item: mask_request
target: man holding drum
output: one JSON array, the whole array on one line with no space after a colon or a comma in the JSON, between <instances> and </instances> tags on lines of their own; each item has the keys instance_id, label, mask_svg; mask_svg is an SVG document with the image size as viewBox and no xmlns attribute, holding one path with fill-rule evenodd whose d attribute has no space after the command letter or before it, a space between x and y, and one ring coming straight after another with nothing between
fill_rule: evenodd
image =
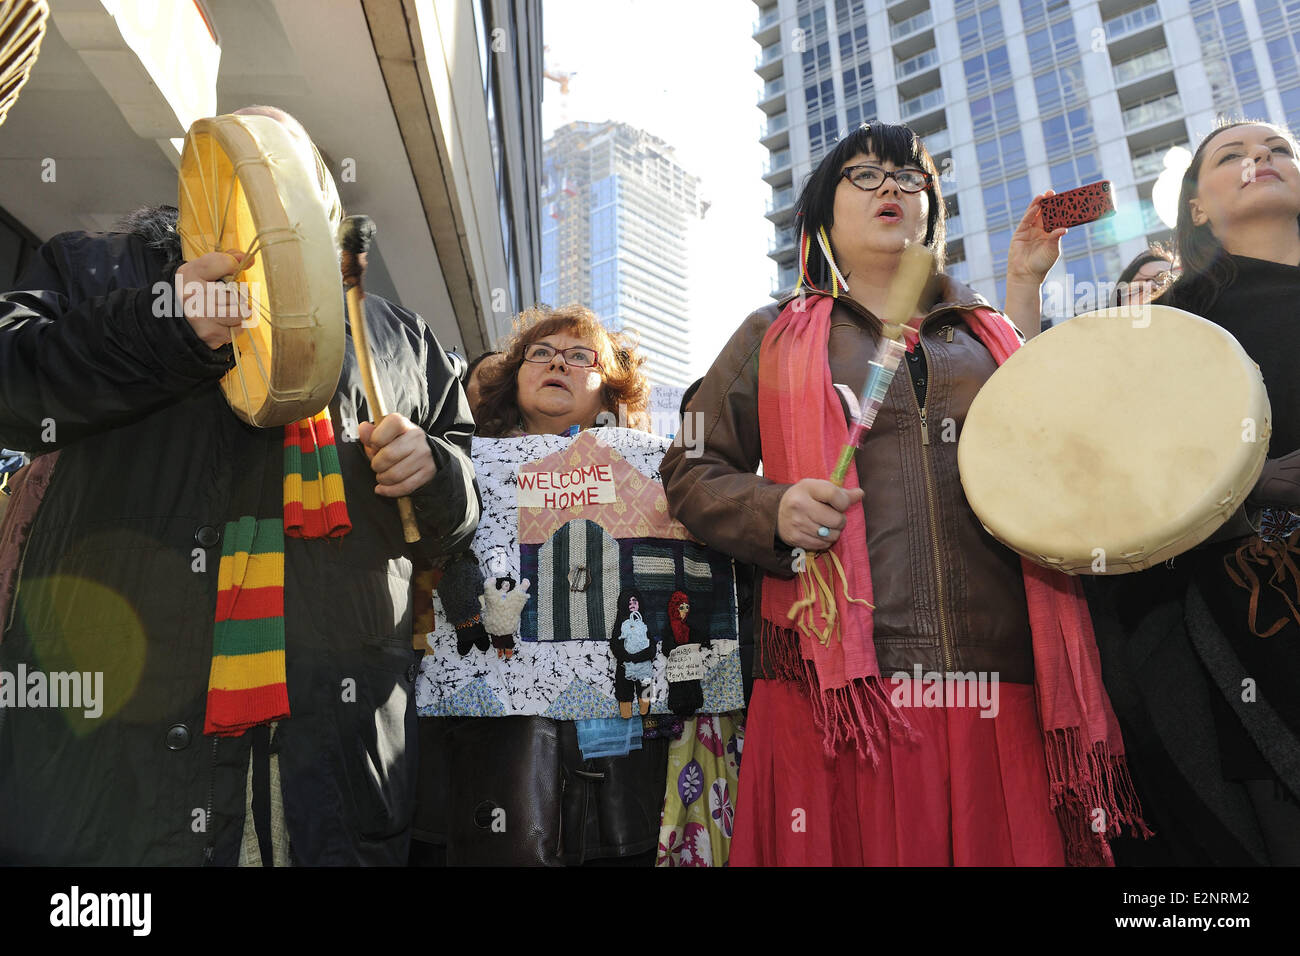
<instances>
[{"instance_id":1,"label":"man holding drum","mask_svg":"<svg viewBox=\"0 0 1300 956\"><path fill-rule=\"evenodd\" d=\"M258 429L237 418L218 385L234 365L231 341L242 325L239 298L222 280L250 262L243 255L212 251L182 263L174 211L163 207L132 232L59 235L44 245L16 291L0 297L0 441L38 456L0 531L0 598L5 625L0 650L0 860L15 864L404 864L416 780L410 595L413 558L434 558L466 547L477 527L479 504L468 453L473 427L463 393L440 344L419 316L372 295L365 305L376 370L393 411L374 427L351 346L326 408L286 426ZM297 121L275 109L252 108L248 128L311 145ZM393 498L409 494L423 540L407 546ZM338 200L322 164L304 173L326 209ZM174 273L183 309L170 300Z\"/></svg>"}]
</instances>

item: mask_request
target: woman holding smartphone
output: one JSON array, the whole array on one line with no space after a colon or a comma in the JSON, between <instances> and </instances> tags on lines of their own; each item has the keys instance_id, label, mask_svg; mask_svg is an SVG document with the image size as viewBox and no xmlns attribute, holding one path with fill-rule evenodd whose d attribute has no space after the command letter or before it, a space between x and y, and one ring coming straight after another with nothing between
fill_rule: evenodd
<instances>
[{"instance_id":1,"label":"woman holding smartphone","mask_svg":"<svg viewBox=\"0 0 1300 956\"><path fill-rule=\"evenodd\" d=\"M1176 234L1182 276L1155 302L1198 314L1231 332L1260 369L1271 403L1272 433L1264 471L1247 501L1241 530L1140 574L1092 582L1090 589L1107 675L1134 757L1135 779L1157 835L1149 844L1116 847L1122 862L1187 865L1300 865L1300 602L1295 571L1300 549L1300 379L1296 374L1300 329L1293 316L1300 297L1300 173L1295 139L1285 130L1265 122L1227 124L1202 139L1181 182Z\"/></svg>"}]
</instances>

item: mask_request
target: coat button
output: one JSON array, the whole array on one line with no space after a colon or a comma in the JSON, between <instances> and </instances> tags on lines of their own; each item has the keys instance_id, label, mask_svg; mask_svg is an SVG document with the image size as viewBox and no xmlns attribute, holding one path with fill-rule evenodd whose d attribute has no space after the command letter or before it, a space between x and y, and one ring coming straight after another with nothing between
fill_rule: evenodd
<instances>
[{"instance_id":1,"label":"coat button","mask_svg":"<svg viewBox=\"0 0 1300 956\"><path fill-rule=\"evenodd\" d=\"M408 667L407 674L407 679L409 683L414 683L419 673L419 666L417 663L413 663Z\"/></svg>"},{"instance_id":2,"label":"coat button","mask_svg":"<svg viewBox=\"0 0 1300 956\"><path fill-rule=\"evenodd\" d=\"M178 723L169 728L166 737L166 745L170 750L177 751L182 750L188 747L191 741L191 733L189 729L186 725Z\"/></svg>"},{"instance_id":3,"label":"coat button","mask_svg":"<svg viewBox=\"0 0 1300 956\"><path fill-rule=\"evenodd\" d=\"M216 547L221 542L221 532L213 526L207 525L202 525L195 530L194 539L201 547L207 549Z\"/></svg>"}]
</instances>

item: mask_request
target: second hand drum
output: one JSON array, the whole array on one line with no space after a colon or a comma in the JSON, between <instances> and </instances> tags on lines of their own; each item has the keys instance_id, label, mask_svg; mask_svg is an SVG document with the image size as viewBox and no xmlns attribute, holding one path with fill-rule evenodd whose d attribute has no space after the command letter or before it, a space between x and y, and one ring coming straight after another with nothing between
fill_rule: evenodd
<instances>
[{"instance_id":1,"label":"second hand drum","mask_svg":"<svg viewBox=\"0 0 1300 956\"><path fill-rule=\"evenodd\" d=\"M178 230L187 262L207 252L237 250L253 255L251 265L230 278L248 292L255 308L233 338L236 366L220 382L228 402L239 418L257 427L277 427L315 415L327 405L338 385L345 351L344 298L332 215L338 212L325 193L333 190L332 181L324 185L313 150L274 119L256 115L225 115L196 121L188 130L181 158Z\"/></svg>"},{"instance_id":2,"label":"second hand drum","mask_svg":"<svg viewBox=\"0 0 1300 956\"><path fill-rule=\"evenodd\" d=\"M1139 571L1184 552L1208 538L1236 511L1257 480L1265 460L1271 430L1269 401L1259 370L1234 338L1221 327L1184 311L1156 305L1137 310L1123 307L1082 314L1043 333L1016 352L985 384L969 408L957 451L961 478L970 506L992 536L1034 562L1072 574L1112 574Z\"/></svg>"}]
</instances>

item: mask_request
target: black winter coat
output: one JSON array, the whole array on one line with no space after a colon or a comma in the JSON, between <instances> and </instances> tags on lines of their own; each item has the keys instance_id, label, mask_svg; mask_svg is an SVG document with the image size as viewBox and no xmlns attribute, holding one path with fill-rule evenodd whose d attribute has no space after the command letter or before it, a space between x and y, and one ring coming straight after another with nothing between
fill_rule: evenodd
<instances>
[{"instance_id":1,"label":"black winter coat","mask_svg":"<svg viewBox=\"0 0 1300 956\"><path fill-rule=\"evenodd\" d=\"M155 317L154 283L171 281L175 265L135 235L60 234L40 250L19 291L0 297L0 445L61 455L27 543L0 654L0 671L103 671L102 715L66 708L0 710L0 863L195 864L236 862L242 832L252 736L213 738L202 736L222 533L232 512L232 458L265 455L268 467L283 471L282 429L255 430L235 418L216 383L233 362L230 345L211 351L182 319ZM412 546L405 545L394 500L374 494L375 477L349 423L370 418L349 334L342 377L331 406L352 531L338 540L285 540L285 653L291 716L279 722L275 740L292 860L305 864L401 864L407 857L417 758L413 685L418 661L411 642ZM413 498L428 557L467 547L478 523L479 503L468 453L473 427L466 400L441 347L419 316L372 296L366 300L372 346L391 408L425 429L438 472Z\"/></svg>"}]
</instances>

